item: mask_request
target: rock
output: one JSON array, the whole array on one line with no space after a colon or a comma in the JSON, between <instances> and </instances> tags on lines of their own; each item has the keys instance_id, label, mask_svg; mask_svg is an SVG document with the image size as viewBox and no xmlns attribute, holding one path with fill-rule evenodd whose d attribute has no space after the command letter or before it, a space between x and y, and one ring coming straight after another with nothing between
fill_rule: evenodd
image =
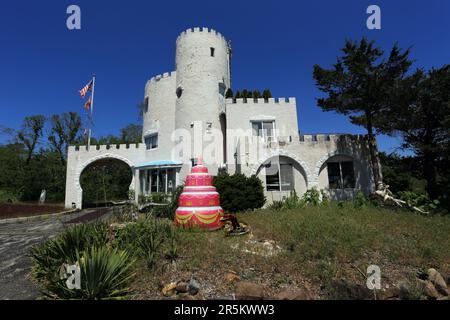
<instances>
[{"instance_id":1,"label":"rock","mask_svg":"<svg viewBox=\"0 0 450 320\"><path fill-rule=\"evenodd\" d=\"M190 272L183 272L179 274L178 277L180 280L180 282L189 282L192 276L192 273Z\"/></svg>"},{"instance_id":2,"label":"rock","mask_svg":"<svg viewBox=\"0 0 450 320\"><path fill-rule=\"evenodd\" d=\"M399 298L403 300L404 299L408 299L410 296L410 286L407 282L403 282L399 284Z\"/></svg>"},{"instance_id":3,"label":"rock","mask_svg":"<svg viewBox=\"0 0 450 320\"><path fill-rule=\"evenodd\" d=\"M274 299L279 300L310 300L313 298L308 290L298 290L288 289L283 291L282 291L275 296Z\"/></svg>"},{"instance_id":4,"label":"rock","mask_svg":"<svg viewBox=\"0 0 450 320\"><path fill-rule=\"evenodd\" d=\"M175 282L173 282L165 286L162 290L162 292L163 296L168 297L172 296L176 293L175 292L177 285Z\"/></svg>"},{"instance_id":5,"label":"rock","mask_svg":"<svg viewBox=\"0 0 450 320\"><path fill-rule=\"evenodd\" d=\"M191 279L189 283L188 291L190 295L195 295L199 292L200 286L199 282L193 277L191 277Z\"/></svg>"},{"instance_id":6,"label":"rock","mask_svg":"<svg viewBox=\"0 0 450 320\"><path fill-rule=\"evenodd\" d=\"M378 298L381 300L387 300L399 298L401 295L401 289L396 287L390 287L384 290L378 291L377 292Z\"/></svg>"},{"instance_id":7,"label":"rock","mask_svg":"<svg viewBox=\"0 0 450 320\"><path fill-rule=\"evenodd\" d=\"M189 284L185 282L181 281L182 282L178 282L176 286L176 291L179 293L187 293L189 290Z\"/></svg>"},{"instance_id":8,"label":"rock","mask_svg":"<svg viewBox=\"0 0 450 320\"><path fill-rule=\"evenodd\" d=\"M428 276L428 280L430 280L434 286L437 291L441 294L448 297L449 293L448 288L446 283L444 279L440 273L436 270L434 268L430 268L427 272Z\"/></svg>"},{"instance_id":9,"label":"rock","mask_svg":"<svg viewBox=\"0 0 450 320\"><path fill-rule=\"evenodd\" d=\"M421 285L421 287L423 294L429 298L435 299L439 298L439 294L438 292L431 281L427 280L420 280L421 279L418 280Z\"/></svg>"},{"instance_id":10,"label":"rock","mask_svg":"<svg viewBox=\"0 0 450 320\"><path fill-rule=\"evenodd\" d=\"M234 281L239 281L240 279L240 277L236 274L237 273L233 271L229 271L225 276L225 281L229 283L236 282Z\"/></svg>"},{"instance_id":11,"label":"rock","mask_svg":"<svg viewBox=\"0 0 450 320\"><path fill-rule=\"evenodd\" d=\"M246 281L242 281L237 284L236 291L236 298L239 300L260 300L264 299L265 295L265 292L264 288L260 285L250 282Z\"/></svg>"},{"instance_id":12,"label":"rock","mask_svg":"<svg viewBox=\"0 0 450 320\"><path fill-rule=\"evenodd\" d=\"M331 280L331 285L335 292L335 298L339 299L356 300L365 300L374 299L374 295L372 290L368 289L367 286L362 285L354 283L350 283L343 279L339 279L335 278Z\"/></svg>"}]
</instances>

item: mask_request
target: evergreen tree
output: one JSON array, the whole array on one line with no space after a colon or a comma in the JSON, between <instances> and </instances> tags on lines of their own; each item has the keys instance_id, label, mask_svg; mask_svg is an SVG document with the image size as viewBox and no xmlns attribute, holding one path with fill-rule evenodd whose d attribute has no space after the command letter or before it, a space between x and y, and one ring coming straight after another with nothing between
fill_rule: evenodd
<instances>
[{"instance_id":1,"label":"evergreen tree","mask_svg":"<svg viewBox=\"0 0 450 320\"><path fill-rule=\"evenodd\" d=\"M235 95L235 99L239 99L243 97L242 96L239 90L237 90Z\"/></svg>"},{"instance_id":2,"label":"evergreen tree","mask_svg":"<svg viewBox=\"0 0 450 320\"><path fill-rule=\"evenodd\" d=\"M228 88L225 94L225 98L233 98L233 92L231 88Z\"/></svg>"},{"instance_id":3,"label":"evergreen tree","mask_svg":"<svg viewBox=\"0 0 450 320\"><path fill-rule=\"evenodd\" d=\"M392 49L387 59L382 59L384 52L379 48L374 47L374 43L364 38L358 44L348 40L342 50L343 54L336 62L331 69L326 69L315 64L313 76L319 89L328 95L327 97L317 99L318 105L325 111L333 111L348 116L353 124L365 127L367 131L370 156L375 183L377 188L383 185L382 173L375 138L376 134L385 130L389 131L392 129L384 127L385 118L392 115L392 102L395 96L395 88L404 77L412 62L408 59L409 49L403 52L395 45Z\"/></svg>"},{"instance_id":4,"label":"evergreen tree","mask_svg":"<svg viewBox=\"0 0 450 320\"><path fill-rule=\"evenodd\" d=\"M407 78L395 89L396 97L393 113L395 117L388 116L384 123L387 127L400 133L404 140L404 146L413 150L422 164L423 170L423 175L427 182L427 191L431 198L436 199L439 194L437 178L437 165L449 156L450 134L450 64L438 69L432 69L427 73L422 70L418 70L412 75Z\"/></svg>"}]
</instances>

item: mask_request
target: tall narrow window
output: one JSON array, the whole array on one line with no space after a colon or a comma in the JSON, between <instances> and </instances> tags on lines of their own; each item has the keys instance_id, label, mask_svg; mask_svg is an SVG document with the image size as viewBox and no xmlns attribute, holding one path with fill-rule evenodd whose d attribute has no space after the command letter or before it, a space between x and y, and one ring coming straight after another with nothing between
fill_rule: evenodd
<instances>
[{"instance_id":1,"label":"tall narrow window","mask_svg":"<svg viewBox=\"0 0 450 320\"><path fill-rule=\"evenodd\" d=\"M355 183L354 166L352 161L344 161L340 162L331 162L327 163L329 186L330 189L338 189L355 188Z\"/></svg>"},{"instance_id":2,"label":"tall narrow window","mask_svg":"<svg viewBox=\"0 0 450 320\"><path fill-rule=\"evenodd\" d=\"M215 55L215 48L214 47L210 47L210 53L211 57L214 57Z\"/></svg>"},{"instance_id":3,"label":"tall narrow window","mask_svg":"<svg viewBox=\"0 0 450 320\"><path fill-rule=\"evenodd\" d=\"M281 186L281 191L289 191L294 190L293 166L292 164L280 164L280 168Z\"/></svg>"},{"instance_id":4,"label":"tall narrow window","mask_svg":"<svg viewBox=\"0 0 450 320\"><path fill-rule=\"evenodd\" d=\"M144 112L147 113L149 109L149 99L150 98L146 97L144 103Z\"/></svg>"}]
</instances>

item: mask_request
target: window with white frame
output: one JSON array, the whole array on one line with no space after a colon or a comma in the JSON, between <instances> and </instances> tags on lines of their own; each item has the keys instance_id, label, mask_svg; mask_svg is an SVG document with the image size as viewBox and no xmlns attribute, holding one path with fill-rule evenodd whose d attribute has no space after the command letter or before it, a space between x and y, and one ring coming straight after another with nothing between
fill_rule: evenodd
<instances>
[{"instance_id":1,"label":"window with white frame","mask_svg":"<svg viewBox=\"0 0 450 320\"><path fill-rule=\"evenodd\" d=\"M175 191L176 185L176 168L159 168L155 169L147 169L141 171L141 191L146 195L153 193L171 193Z\"/></svg>"},{"instance_id":2,"label":"window with white frame","mask_svg":"<svg viewBox=\"0 0 450 320\"><path fill-rule=\"evenodd\" d=\"M267 141L274 140L275 130L275 121L273 120L266 120L262 121L251 121L252 126L252 130L253 136L258 136L262 138Z\"/></svg>"},{"instance_id":3,"label":"window with white frame","mask_svg":"<svg viewBox=\"0 0 450 320\"><path fill-rule=\"evenodd\" d=\"M149 135L144 138L145 144L146 144L146 148L147 150L154 149L158 147L158 135L157 133L155 134Z\"/></svg>"},{"instance_id":4,"label":"window with white frame","mask_svg":"<svg viewBox=\"0 0 450 320\"><path fill-rule=\"evenodd\" d=\"M355 188L355 183L354 166L353 161L343 161L339 162L328 162L327 166L329 185L329 189L338 189Z\"/></svg>"}]
</instances>

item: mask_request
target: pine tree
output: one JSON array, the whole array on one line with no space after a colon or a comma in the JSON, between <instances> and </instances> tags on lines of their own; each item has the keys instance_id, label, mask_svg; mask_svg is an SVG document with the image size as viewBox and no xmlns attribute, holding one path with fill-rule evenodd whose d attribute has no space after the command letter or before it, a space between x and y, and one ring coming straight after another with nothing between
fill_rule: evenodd
<instances>
[{"instance_id":1,"label":"pine tree","mask_svg":"<svg viewBox=\"0 0 450 320\"><path fill-rule=\"evenodd\" d=\"M342 50L343 56L337 58L337 62L328 70L317 65L314 66L313 76L319 89L328 95L326 97L317 99L318 106L325 111L333 111L348 116L353 124L363 126L367 130L370 159L376 188L383 187L383 180L375 137L377 133L384 131L385 120L386 116L392 116L392 102L395 98L395 90L393 90L404 77L412 62L408 60L409 49L403 52L395 44L386 60L382 59L384 54L381 49L374 46L374 42L363 38L358 44L348 40Z\"/></svg>"},{"instance_id":2,"label":"pine tree","mask_svg":"<svg viewBox=\"0 0 450 320\"><path fill-rule=\"evenodd\" d=\"M231 88L228 88L225 94L225 98L233 98L233 92Z\"/></svg>"}]
</instances>

